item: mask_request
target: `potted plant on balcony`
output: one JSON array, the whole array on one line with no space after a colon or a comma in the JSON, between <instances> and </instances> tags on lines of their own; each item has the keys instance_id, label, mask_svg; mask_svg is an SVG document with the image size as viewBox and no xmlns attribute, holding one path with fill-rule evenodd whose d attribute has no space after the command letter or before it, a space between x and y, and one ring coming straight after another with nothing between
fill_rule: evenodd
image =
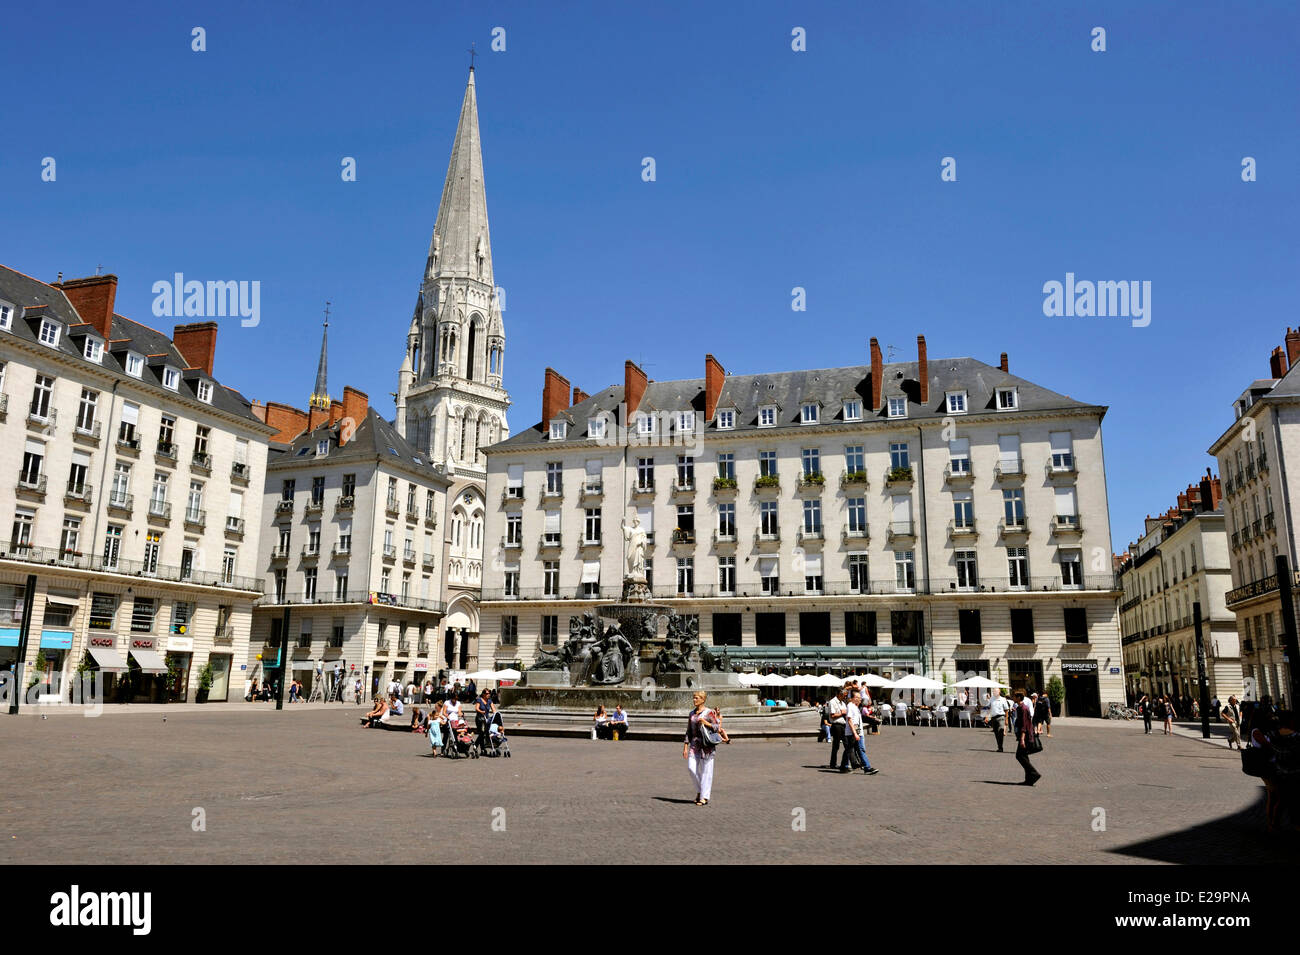
<instances>
[{"instance_id":1,"label":"potted plant on balcony","mask_svg":"<svg viewBox=\"0 0 1300 955\"><path fill-rule=\"evenodd\" d=\"M196 695L196 703L202 703L207 702L210 690L214 680L212 662L209 660L201 671L199 675L198 689Z\"/></svg>"},{"instance_id":2,"label":"potted plant on balcony","mask_svg":"<svg viewBox=\"0 0 1300 955\"><path fill-rule=\"evenodd\" d=\"M909 481L913 479L913 472L910 466L893 467L889 472L887 480L891 482L900 481Z\"/></svg>"},{"instance_id":3,"label":"potted plant on balcony","mask_svg":"<svg viewBox=\"0 0 1300 955\"><path fill-rule=\"evenodd\" d=\"M1046 691L1050 701L1052 716L1055 718L1061 716L1062 705L1065 695L1065 688L1060 677L1054 674L1049 680Z\"/></svg>"},{"instance_id":4,"label":"potted plant on balcony","mask_svg":"<svg viewBox=\"0 0 1300 955\"><path fill-rule=\"evenodd\" d=\"M775 487L779 487L779 476L774 474L760 475L755 481L755 488Z\"/></svg>"},{"instance_id":5,"label":"potted plant on balcony","mask_svg":"<svg viewBox=\"0 0 1300 955\"><path fill-rule=\"evenodd\" d=\"M731 489L733 490L737 488L737 480L733 477L728 477L718 476L713 479L712 485L714 490Z\"/></svg>"}]
</instances>

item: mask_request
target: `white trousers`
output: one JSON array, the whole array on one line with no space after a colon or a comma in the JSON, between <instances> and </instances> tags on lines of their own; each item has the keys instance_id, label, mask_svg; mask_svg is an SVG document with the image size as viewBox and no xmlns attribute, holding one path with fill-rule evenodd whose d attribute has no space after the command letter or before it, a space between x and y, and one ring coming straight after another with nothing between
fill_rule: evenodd
<instances>
[{"instance_id":1,"label":"white trousers","mask_svg":"<svg viewBox=\"0 0 1300 955\"><path fill-rule=\"evenodd\" d=\"M701 799L710 799L714 770L714 759L715 755L712 751L702 755L697 755L697 751L692 748L687 759L687 769Z\"/></svg>"}]
</instances>

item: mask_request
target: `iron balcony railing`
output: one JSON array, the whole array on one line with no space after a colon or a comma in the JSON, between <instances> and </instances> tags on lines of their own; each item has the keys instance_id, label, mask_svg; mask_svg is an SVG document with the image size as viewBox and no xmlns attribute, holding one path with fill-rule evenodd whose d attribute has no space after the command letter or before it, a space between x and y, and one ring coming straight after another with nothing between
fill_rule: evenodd
<instances>
[{"instance_id":1,"label":"iron balcony railing","mask_svg":"<svg viewBox=\"0 0 1300 955\"><path fill-rule=\"evenodd\" d=\"M277 595L273 592L265 594L256 602L257 606L286 605L326 605L357 604L392 607L438 613L445 612L446 602L411 597L383 592L359 590L348 590L342 593L334 592L319 593L309 596L304 591L286 592Z\"/></svg>"},{"instance_id":2,"label":"iron balcony railing","mask_svg":"<svg viewBox=\"0 0 1300 955\"><path fill-rule=\"evenodd\" d=\"M80 569L160 580L257 592L262 592L262 583L260 578L199 571L189 567L154 564L95 554L76 552L70 555L56 548L28 547L15 552L11 545L0 544L0 559L20 560L37 563L54 564Z\"/></svg>"}]
</instances>

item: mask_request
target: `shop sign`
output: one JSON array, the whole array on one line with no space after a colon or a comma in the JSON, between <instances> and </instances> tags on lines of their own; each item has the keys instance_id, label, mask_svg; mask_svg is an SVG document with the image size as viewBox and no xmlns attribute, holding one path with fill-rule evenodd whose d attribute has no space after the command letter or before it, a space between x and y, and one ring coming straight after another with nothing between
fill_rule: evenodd
<instances>
[{"instance_id":1,"label":"shop sign","mask_svg":"<svg viewBox=\"0 0 1300 955\"><path fill-rule=\"evenodd\" d=\"M42 630L40 640L40 647L47 649L71 649L73 635L72 631L54 630Z\"/></svg>"},{"instance_id":2,"label":"shop sign","mask_svg":"<svg viewBox=\"0 0 1300 955\"><path fill-rule=\"evenodd\" d=\"M1063 673L1095 673L1098 669L1098 663L1090 661L1063 661L1061 665Z\"/></svg>"},{"instance_id":3,"label":"shop sign","mask_svg":"<svg viewBox=\"0 0 1300 955\"><path fill-rule=\"evenodd\" d=\"M116 638L111 636L94 636L89 639L89 646L93 648L98 648L115 649L116 643Z\"/></svg>"},{"instance_id":4,"label":"shop sign","mask_svg":"<svg viewBox=\"0 0 1300 955\"><path fill-rule=\"evenodd\" d=\"M0 628L0 646L9 646L18 647L20 636L20 628Z\"/></svg>"},{"instance_id":5,"label":"shop sign","mask_svg":"<svg viewBox=\"0 0 1300 955\"><path fill-rule=\"evenodd\" d=\"M167 650L174 652L193 652L193 638L189 637L169 637L167 641Z\"/></svg>"},{"instance_id":6,"label":"shop sign","mask_svg":"<svg viewBox=\"0 0 1300 955\"><path fill-rule=\"evenodd\" d=\"M131 643L131 649L134 650L138 649L143 650L151 650L155 649L156 642L154 638L132 638Z\"/></svg>"}]
</instances>

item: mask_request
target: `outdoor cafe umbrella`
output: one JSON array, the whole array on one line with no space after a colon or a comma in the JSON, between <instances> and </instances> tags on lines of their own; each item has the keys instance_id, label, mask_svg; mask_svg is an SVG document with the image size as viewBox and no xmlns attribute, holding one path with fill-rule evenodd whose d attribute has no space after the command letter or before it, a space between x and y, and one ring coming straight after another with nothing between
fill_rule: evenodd
<instances>
[{"instance_id":1,"label":"outdoor cafe umbrella","mask_svg":"<svg viewBox=\"0 0 1300 955\"><path fill-rule=\"evenodd\" d=\"M974 676L951 685L955 688L996 688L1007 687L1009 684L1002 683L980 676Z\"/></svg>"},{"instance_id":2,"label":"outdoor cafe umbrella","mask_svg":"<svg viewBox=\"0 0 1300 955\"><path fill-rule=\"evenodd\" d=\"M934 680L915 674L909 674L893 684L894 688L901 689L934 690L942 690L945 686L942 682Z\"/></svg>"},{"instance_id":3,"label":"outdoor cafe umbrella","mask_svg":"<svg viewBox=\"0 0 1300 955\"><path fill-rule=\"evenodd\" d=\"M896 685L894 682L876 674L868 673L857 678L861 684L871 687L877 687L888 688Z\"/></svg>"},{"instance_id":4,"label":"outdoor cafe umbrella","mask_svg":"<svg viewBox=\"0 0 1300 955\"><path fill-rule=\"evenodd\" d=\"M522 674L519 670L512 668L506 668L492 673L492 678L498 681L515 681L521 679Z\"/></svg>"},{"instance_id":5,"label":"outdoor cafe umbrella","mask_svg":"<svg viewBox=\"0 0 1300 955\"><path fill-rule=\"evenodd\" d=\"M829 687L840 687L847 681L843 678L833 674L827 673L818 677L815 685Z\"/></svg>"}]
</instances>

